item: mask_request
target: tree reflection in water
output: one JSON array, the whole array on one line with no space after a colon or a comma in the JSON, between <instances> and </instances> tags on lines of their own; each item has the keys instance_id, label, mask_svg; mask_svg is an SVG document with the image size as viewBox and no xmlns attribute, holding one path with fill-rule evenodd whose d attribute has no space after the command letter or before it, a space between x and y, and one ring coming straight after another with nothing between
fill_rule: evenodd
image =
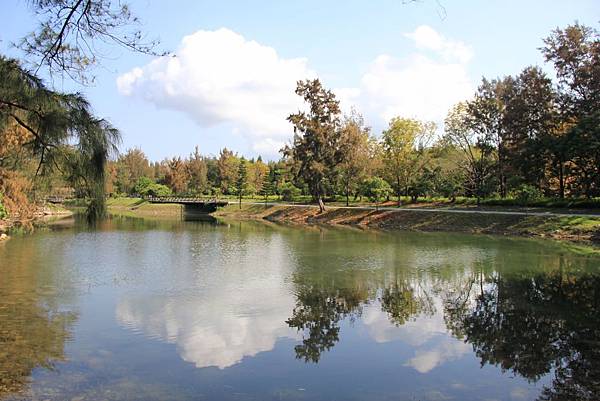
<instances>
[{"instance_id":1,"label":"tree reflection in water","mask_svg":"<svg viewBox=\"0 0 600 401\"><path fill-rule=\"evenodd\" d=\"M554 370L553 385L543 390L540 400L596 400L600 392L600 277L594 275L569 273L559 270L544 275L516 277L504 277L497 275L488 278L482 291L477 295L474 305L456 310L449 305L447 312L451 317L449 324L454 334L472 345L482 364L491 364L513 372L534 382Z\"/></svg>"},{"instance_id":2,"label":"tree reflection in water","mask_svg":"<svg viewBox=\"0 0 600 401\"><path fill-rule=\"evenodd\" d=\"M286 321L289 327L306 332L301 344L295 346L296 358L316 363L320 360L321 353L330 349L339 341L339 322L347 317L354 318L360 315L361 304L367 301L369 295L362 291L354 289L343 289L304 287L297 294L297 304L293 311L292 317Z\"/></svg>"},{"instance_id":3,"label":"tree reflection in water","mask_svg":"<svg viewBox=\"0 0 600 401\"><path fill-rule=\"evenodd\" d=\"M58 310L54 294L51 289L40 286L39 282L46 282L47 277L39 277L49 272L41 266L30 262L36 259L31 242L21 240L20 261L18 265L4 265L0 282L0 399L10 394L23 391L26 387L33 370L38 367L53 369L56 362L65 360L64 345L70 336L70 330L76 318L75 314Z\"/></svg>"},{"instance_id":4,"label":"tree reflection in water","mask_svg":"<svg viewBox=\"0 0 600 401\"><path fill-rule=\"evenodd\" d=\"M360 315L363 306L377 300L393 325L401 326L415 316L436 314L432 294L442 299L444 319L451 334L471 345L482 366L489 364L519 375L533 382L549 374L553 374L552 385L545 387L539 397L539 401L596 400L600 392L600 276L558 267L549 273L532 275L529 271L522 274L475 271L462 280L443 279L429 285L398 277L391 283L355 280L363 285L336 287L334 279L327 285L298 285L297 304L286 324L304 333L303 342L295 347L296 357L309 362L319 363L322 353L329 350L339 341L340 322L346 318L354 319Z\"/></svg>"}]
</instances>

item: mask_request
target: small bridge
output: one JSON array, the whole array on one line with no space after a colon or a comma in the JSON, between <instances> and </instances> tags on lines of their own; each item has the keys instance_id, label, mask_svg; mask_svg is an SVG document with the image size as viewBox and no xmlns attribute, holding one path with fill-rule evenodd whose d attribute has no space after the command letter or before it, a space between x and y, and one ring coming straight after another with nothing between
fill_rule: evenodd
<instances>
[{"instance_id":1,"label":"small bridge","mask_svg":"<svg viewBox=\"0 0 600 401\"><path fill-rule=\"evenodd\" d=\"M151 196L144 199L151 203L179 204L184 205L186 212L191 212L210 213L216 211L218 207L222 207L228 205L228 201L221 201L215 198L210 198L210 199L198 197L178 197L174 196L156 197Z\"/></svg>"},{"instance_id":2,"label":"small bridge","mask_svg":"<svg viewBox=\"0 0 600 401\"><path fill-rule=\"evenodd\" d=\"M61 204L65 202L68 198L61 196L57 196L51 195L53 196L48 196L45 198L46 202L54 204Z\"/></svg>"}]
</instances>

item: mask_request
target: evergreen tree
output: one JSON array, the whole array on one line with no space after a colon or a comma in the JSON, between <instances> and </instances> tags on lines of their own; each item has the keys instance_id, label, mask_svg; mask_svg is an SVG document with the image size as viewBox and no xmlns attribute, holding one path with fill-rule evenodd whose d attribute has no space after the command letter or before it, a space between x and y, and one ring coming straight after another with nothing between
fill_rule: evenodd
<instances>
[{"instance_id":1,"label":"evergreen tree","mask_svg":"<svg viewBox=\"0 0 600 401\"><path fill-rule=\"evenodd\" d=\"M265 204L265 206L268 200L268 196L275 194L274 181L274 176L275 176L273 167L269 170L269 174L265 175L262 184L259 194L264 197Z\"/></svg>"},{"instance_id":2,"label":"evergreen tree","mask_svg":"<svg viewBox=\"0 0 600 401\"><path fill-rule=\"evenodd\" d=\"M287 146L283 149L284 155L296 161L296 175L304 180L308 185L314 201L318 202L321 213L326 209L323 202L324 190L324 181L331 176L332 172L343 157L343 152L340 148L339 121L340 110L339 103L332 91L324 89L319 80L299 81L296 91L309 105L309 111L290 115L288 119L294 126L294 138L291 146Z\"/></svg>"},{"instance_id":3,"label":"evergreen tree","mask_svg":"<svg viewBox=\"0 0 600 401\"><path fill-rule=\"evenodd\" d=\"M239 162L237 178L236 183L236 188L239 199L239 207L241 210L241 206L242 198L247 191L248 183L248 175L247 171L246 160L242 157Z\"/></svg>"}]
</instances>

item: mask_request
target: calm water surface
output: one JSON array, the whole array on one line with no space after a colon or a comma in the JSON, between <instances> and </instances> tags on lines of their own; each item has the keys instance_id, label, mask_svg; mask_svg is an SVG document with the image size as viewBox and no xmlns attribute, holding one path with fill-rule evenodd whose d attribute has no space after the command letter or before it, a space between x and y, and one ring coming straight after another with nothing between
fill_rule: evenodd
<instances>
[{"instance_id":1,"label":"calm water surface","mask_svg":"<svg viewBox=\"0 0 600 401\"><path fill-rule=\"evenodd\" d=\"M78 224L13 239L0 245L0 400L579 400L600 400L600 257L574 253L556 243L452 234L384 233L325 228L294 228L248 222L157 222L113 218L92 231Z\"/></svg>"}]
</instances>

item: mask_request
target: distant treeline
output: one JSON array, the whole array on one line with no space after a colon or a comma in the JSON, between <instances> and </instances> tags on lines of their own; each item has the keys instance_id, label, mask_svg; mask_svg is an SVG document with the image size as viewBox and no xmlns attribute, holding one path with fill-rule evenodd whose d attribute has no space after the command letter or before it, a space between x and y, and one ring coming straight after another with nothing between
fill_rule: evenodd
<instances>
[{"instance_id":1,"label":"distant treeline","mask_svg":"<svg viewBox=\"0 0 600 401\"><path fill-rule=\"evenodd\" d=\"M600 35L596 29L576 24L556 30L544 40L543 57L554 69L554 80L537 66L527 66L518 75L492 79L484 78L471 99L453 106L447 115L442 136L433 122L396 117L380 135L374 135L358 111L343 116L334 93L324 88L319 80L300 81L295 92L306 101L306 109L287 117L294 130L293 140L282 149L279 161L264 162L261 158L245 159L226 147L216 156L201 154L197 147L186 157L176 157L151 163L140 149L131 149L118 156L113 152L119 141L119 132L105 121L92 115L89 104L79 94L65 94L51 90L14 60L0 57L0 218L31 219L36 210L35 203L48 194L71 193L92 199L90 214L102 215L105 195L147 195L188 194L278 197L291 201L302 195L324 207L324 200L343 197L347 201L364 197L376 202L385 199L447 198L450 202L463 196L477 201L495 199L527 204L555 199L588 199L600 197ZM596 206L597 200L586 203Z\"/></svg>"},{"instance_id":2,"label":"distant treeline","mask_svg":"<svg viewBox=\"0 0 600 401\"><path fill-rule=\"evenodd\" d=\"M340 195L348 199L364 196L377 200L391 197L443 197L453 199L460 196L481 199L493 197L521 199L525 202L545 197L600 197L600 42L598 30L576 24L552 32L541 51L547 61L553 65L558 80L554 81L538 66L527 66L519 75L493 79L483 79L472 99L458 104L449 111L442 136L436 135L437 127L433 122L398 117L391 120L388 128L376 138L357 111L343 117L334 93L323 88L319 80L299 82L297 92L308 103L307 111L291 115L288 119L294 126L294 140L282 150L280 161L264 163L261 158L246 160L225 147L217 157L202 155L197 148L186 158L176 157L151 164L140 149L131 149L107 166L107 192L113 194L161 194L176 193L218 195L279 195L289 198L302 194L311 196L315 202Z\"/></svg>"}]
</instances>

